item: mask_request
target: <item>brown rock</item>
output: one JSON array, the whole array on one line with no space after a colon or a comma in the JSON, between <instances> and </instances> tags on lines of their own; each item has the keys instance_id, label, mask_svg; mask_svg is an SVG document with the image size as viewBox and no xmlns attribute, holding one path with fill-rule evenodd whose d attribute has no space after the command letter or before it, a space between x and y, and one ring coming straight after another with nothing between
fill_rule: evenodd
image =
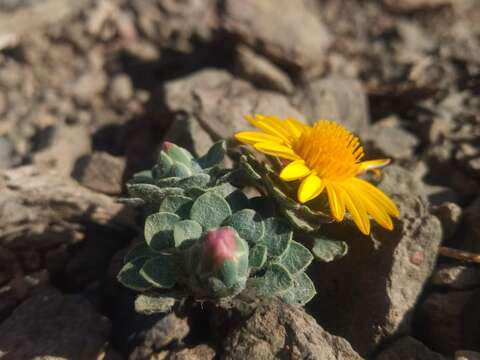
<instances>
[{"instance_id":1,"label":"brown rock","mask_svg":"<svg viewBox=\"0 0 480 360\"><path fill-rule=\"evenodd\" d=\"M420 339L431 349L439 352L451 355L458 349L469 349L475 351L480 351L480 290L474 290L472 291L458 291L443 293L431 293L421 305L419 310L417 322L418 326L417 330Z\"/></svg>"},{"instance_id":2,"label":"brown rock","mask_svg":"<svg viewBox=\"0 0 480 360\"><path fill-rule=\"evenodd\" d=\"M479 352L467 351L461 350L455 352L455 360L480 360L480 354Z\"/></svg>"},{"instance_id":3,"label":"brown rock","mask_svg":"<svg viewBox=\"0 0 480 360\"><path fill-rule=\"evenodd\" d=\"M431 280L432 284L452 289L463 290L469 289L480 286L480 269L475 266L453 265L448 265L444 264L439 266L434 273Z\"/></svg>"},{"instance_id":4,"label":"brown rock","mask_svg":"<svg viewBox=\"0 0 480 360\"><path fill-rule=\"evenodd\" d=\"M420 342L414 338L406 336L400 339L379 354L375 359L378 360L447 360L444 356L438 353L432 351Z\"/></svg>"},{"instance_id":5,"label":"brown rock","mask_svg":"<svg viewBox=\"0 0 480 360\"><path fill-rule=\"evenodd\" d=\"M75 125L71 126L61 125L51 129L51 133L47 135L46 144L40 145L43 149L33 155L33 160L34 164L44 167L50 167L55 169L61 174L65 176L70 176L76 161L81 157L91 152L91 138L88 129L82 125Z\"/></svg>"},{"instance_id":6,"label":"brown rock","mask_svg":"<svg viewBox=\"0 0 480 360\"><path fill-rule=\"evenodd\" d=\"M432 207L431 211L435 215L441 220L444 236L447 239L451 238L455 233L462 217L462 208L455 203L450 202L446 202L440 205Z\"/></svg>"},{"instance_id":7,"label":"brown rock","mask_svg":"<svg viewBox=\"0 0 480 360\"><path fill-rule=\"evenodd\" d=\"M225 340L225 346L223 358L227 360L242 360L246 359L253 360L283 359L316 359L320 360L353 359L362 359L353 349L345 339L330 334L317 324L314 318L309 315L301 308L288 305L276 300L264 300L239 327L231 332Z\"/></svg>"},{"instance_id":8,"label":"brown rock","mask_svg":"<svg viewBox=\"0 0 480 360\"><path fill-rule=\"evenodd\" d=\"M41 359L52 357L68 359L96 359L106 344L110 334L110 323L106 318L96 313L92 306L79 296L66 296L53 289L48 289L27 300L14 310L11 316L0 325L0 359L16 359L20 360Z\"/></svg>"},{"instance_id":9,"label":"brown rock","mask_svg":"<svg viewBox=\"0 0 480 360\"><path fill-rule=\"evenodd\" d=\"M216 354L214 349L207 345L203 344L192 348L180 349L182 350L165 351L161 353L151 357L151 360L213 360Z\"/></svg>"},{"instance_id":10,"label":"brown rock","mask_svg":"<svg viewBox=\"0 0 480 360\"><path fill-rule=\"evenodd\" d=\"M308 121L312 123L319 119L326 119L335 121L345 126L351 131L358 133L364 132L369 124L369 114L366 94L361 84L358 80L335 76L331 76L326 78L313 81L309 83L303 88L298 90L293 98L293 102L302 112L307 117Z\"/></svg>"},{"instance_id":11,"label":"brown rock","mask_svg":"<svg viewBox=\"0 0 480 360\"><path fill-rule=\"evenodd\" d=\"M332 40L331 36L318 17L306 5L303 1L277 0L268 0L263 1L249 0L238 1L234 0L226 0L224 7L224 26L226 30L238 37L240 41L252 47L256 52L264 54L268 58L275 62L289 66L295 70L299 71L306 77L317 75L323 71L324 63L326 56L326 51Z\"/></svg>"},{"instance_id":12,"label":"brown rock","mask_svg":"<svg viewBox=\"0 0 480 360\"><path fill-rule=\"evenodd\" d=\"M90 189L103 193L113 195L119 195L122 191L123 177L126 167L126 160L123 158L113 156L105 152L95 152L82 158L78 161L73 172L73 177L77 179L81 184Z\"/></svg>"}]
</instances>

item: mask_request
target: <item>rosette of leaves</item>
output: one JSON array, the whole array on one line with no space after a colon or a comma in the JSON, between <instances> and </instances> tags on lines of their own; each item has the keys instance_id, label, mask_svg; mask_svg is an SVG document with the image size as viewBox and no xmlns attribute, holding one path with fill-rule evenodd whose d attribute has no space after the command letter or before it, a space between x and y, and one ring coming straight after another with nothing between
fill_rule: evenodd
<instances>
[{"instance_id":1,"label":"rosette of leaves","mask_svg":"<svg viewBox=\"0 0 480 360\"><path fill-rule=\"evenodd\" d=\"M161 203L157 212L151 214L146 218L144 232L145 242L134 247L125 257L125 264L118 276L119 281L126 286L143 293L137 300L137 308L143 312L167 311L178 299L192 297L198 300L216 301L238 295L245 289L252 290L259 296L278 296L288 303L305 304L315 295L314 285L304 271L313 259L311 252L301 244L293 240L293 231L288 222L283 219L274 217L263 218L254 208L265 202L258 198L250 199L232 187L222 186L206 190L185 191L182 195L167 195Z\"/></svg>"},{"instance_id":2,"label":"rosette of leaves","mask_svg":"<svg viewBox=\"0 0 480 360\"><path fill-rule=\"evenodd\" d=\"M319 235L322 224L332 223L334 220L329 214L328 205L326 199L322 197L318 197L312 201L304 204L299 203L296 199L297 186L293 183L289 183L281 180L278 175L281 169L281 165L276 158L269 157L270 163L259 161L250 153L246 150L240 159L241 167L252 185L258 188L269 197L275 200L277 207L294 228L303 233L303 237L312 245L311 249L313 254L320 260L328 262L344 256L348 250L346 242L333 240L323 236Z\"/></svg>"},{"instance_id":3,"label":"rosette of leaves","mask_svg":"<svg viewBox=\"0 0 480 360\"><path fill-rule=\"evenodd\" d=\"M143 171L136 173L133 177L127 184L127 189L131 199L123 199L124 202L136 205L143 205L145 210L149 213L158 211L161 203L167 195L183 195L187 189L207 189L218 185L225 182L228 174L230 170L226 170L221 165L226 152L225 141L219 141L213 145L203 157L196 158L186 149L169 142L164 142L158 158L157 162L152 169Z\"/></svg>"}]
</instances>

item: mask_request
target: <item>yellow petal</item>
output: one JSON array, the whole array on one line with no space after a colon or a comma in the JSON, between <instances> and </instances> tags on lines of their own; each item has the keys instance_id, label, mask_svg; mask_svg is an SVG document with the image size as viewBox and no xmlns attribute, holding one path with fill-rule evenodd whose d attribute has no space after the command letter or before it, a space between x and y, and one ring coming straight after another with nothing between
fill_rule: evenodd
<instances>
[{"instance_id":1,"label":"yellow petal","mask_svg":"<svg viewBox=\"0 0 480 360\"><path fill-rule=\"evenodd\" d=\"M246 117L247 121L248 121L254 126L261 130L262 130L268 134L273 135L282 139L286 143L290 143L289 134L284 132L285 131L281 125L278 125L277 120L271 120L271 118L260 115L258 115L254 118L250 117Z\"/></svg>"},{"instance_id":2,"label":"yellow petal","mask_svg":"<svg viewBox=\"0 0 480 360\"><path fill-rule=\"evenodd\" d=\"M235 138L239 141L246 144L253 145L256 143L261 142L272 142L281 144L283 141L279 138L275 136L263 133L255 132L240 132L236 134L235 133Z\"/></svg>"},{"instance_id":3,"label":"yellow petal","mask_svg":"<svg viewBox=\"0 0 480 360\"><path fill-rule=\"evenodd\" d=\"M387 213L393 216L398 217L400 213L397 207L393 201L386 195L380 190L368 182L364 180L357 178L352 178L350 181L355 184L355 186L359 187L362 191L369 194L371 198L375 200L376 203L380 205L385 209Z\"/></svg>"},{"instance_id":4,"label":"yellow petal","mask_svg":"<svg viewBox=\"0 0 480 360\"><path fill-rule=\"evenodd\" d=\"M367 236L370 232L370 221L367 212L364 207L361 200L356 195L355 191L350 191L350 188L346 187L343 189L345 190L344 194L346 206L352 217L355 223L361 232Z\"/></svg>"},{"instance_id":5,"label":"yellow petal","mask_svg":"<svg viewBox=\"0 0 480 360\"><path fill-rule=\"evenodd\" d=\"M263 143L258 143L254 145L257 150L266 154L276 156L287 159L292 160L300 160L300 157L290 148L286 146L271 142L261 142Z\"/></svg>"},{"instance_id":6,"label":"yellow petal","mask_svg":"<svg viewBox=\"0 0 480 360\"><path fill-rule=\"evenodd\" d=\"M359 189L356 193L358 197L361 197L363 203L366 210L375 220L379 224L383 227L389 230L393 230L393 223L390 217L386 211L381 205L376 203L374 198L371 197L370 194Z\"/></svg>"},{"instance_id":7,"label":"yellow petal","mask_svg":"<svg viewBox=\"0 0 480 360\"><path fill-rule=\"evenodd\" d=\"M339 186L337 186L331 182L325 180L325 184L328 196L329 204L333 217L338 221L342 221L344 217L345 211L345 200L344 196L343 191Z\"/></svg>"},{"instance_id":8,"label":"yellow petal","mask_svg":"<svg viewBox=\"0 0 480 360\"><path fill-rule=\"evenodd\" d=\"M281 179L287 181L292 181L296 180L301 179L308 175L311 171L305 164L306 163L302 160L297 160L299 161L294 161L289 164L281 171L280 176Z\"/></svg>"},{"instance_id":9,"label":"yellow petal","mask_svg":"<svg viewBox=\"0 0 480 360\"><path fill-rule=\"evenodd\" d=\"M302 134L308 127L308 126L292 118L286 118L283 123L285 127L288 131L293 137L294 139L298 139Z\"/></svg>"},{"instance_id":10,"label":"yellow petal","mask_svg":"<svg viewBox=\"0 0 480 360\"><path fill-rule=\"evenodd\" d=\"M367 171L372 170L378 169L384 167L390 163L392 161L389 159L376 159L378 160L374 160L364 161L360 163L359 164L359 173L363 173Z\"/></svg>"},{"instance_id":11,"label":"yellow petal","mask_svg":"<svg viewBox=\"0 0 480 360\"><path fill-rule=\"evenodd\" d=\"M321 194L325 186L324 182L315 174L311 174L303 180L299 187L297 196L300 203L304 203L308 201L313 199Z\"/></svg>"}]
</instances>

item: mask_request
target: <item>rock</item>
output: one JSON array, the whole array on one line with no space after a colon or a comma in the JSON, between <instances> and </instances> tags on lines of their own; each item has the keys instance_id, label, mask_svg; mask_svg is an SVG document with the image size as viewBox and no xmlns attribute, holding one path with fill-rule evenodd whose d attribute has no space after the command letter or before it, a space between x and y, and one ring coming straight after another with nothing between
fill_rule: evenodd
<instances>
[{"instance_id":1,"label":"rock","mask_svg":"<svg viewBox=\"0 0 480 360\"><path fill-rule=\"evenodd\" d=\"M479 352L467 351L461 350L455 352L455 360L480 360L480 354Z\"/></svg>"},{"instance_id":2,"label":"rock","mask_svg":"<svg viewBox=\"0 0 480 360\"><path fill-rule=\"evenodd\" d=\"M150 358L153 360L213 360L216 354L214 349L207 345L204 344L189 348L179 350L165 351L159 354L155 355Z\"/></svg>"},{"instance_id":3,"label":"rock","mask_svg":"<svg viewBox=\"0 0 480 360\"><path fill-rule=\"evenodd\" d=\"M141 344L137 346L130 356L129 360L141 360L146 359L157 351L163 348L174 341L181 341L186 337L189 332L189 327L186 319L178 318L174 313L170 313L160 320L152 327L147 331ZM177 359L176 357L172 357L172 359ZM168 356L166 359L170 359Z\"/></svg>"},{"instance_id":4,"label":"rock","mask_svg":"<svg viewBox=\"0 0 480 360\"><path fill-rule=\"evenodd\" d=\"M79 159L76 164L73 173L73 177L79 181L84 186L95 191L112 195L119 195L122 191L123 181L123 177L126 167L126 160L123 158L113 156L105 152L93 152L93 153Z\"/></svg>"},{"instance_id":5,"label":"rock","mask_svg":"<svg viewBox=\"0 0 480 360\"><path fill-rule=\"evenodd\" d=\"M463 248L468 251L475 252L480 252L480 196L473 201L473 202L464 212L464 217L465 221L464 226L465 236L463 240Z\"/></svg>"},{"instance_id":6,"label":"rock","mask_svg":"<svg viewBox=\"0 0 480 360\"><path fill-rule=\"evenodd\" d=\"M475 351L480 351L480 308L478 305L480 302L480 292L478 289L470 291L458 291L443 293L430 293L422 304L420 305L416 321L417 326L416 328L419 339L427 345L432 350L451 355L458 349L469 349Z\"/></svg>"},{"instance_id":7,"label":"rock","mask_svg":"<svg viewBox=\"0 0 480 360\"><path fill-rule=\"evenodd\" d=\"M134 93L132 82L129 76L125 74L119 74L114 77L111 82L109 90L109 96L111 101L120 103L125 102L131 99Z\"/></svg>"},{"instance_id":8,"label":"rock","mask_svg":"<svg viewBox=\"0 0 480 360\"><path fill-rule=\"evenodd\" d=\"M422 290L434 267L442 234L441 224L437 218L429 213L425 203L414 190L415 179L406 172L396 179L390 179L388 171L395 167L391 166L387 169L380 187L394 199L400 209L401 217L394 224L394 230L390 232L374 225L372 237L362 236L354 226L346 222L324 226L325 236L348 241L349 253L343 258L331 263L317 263L312 269L318 292L309 307L316 315L320 323L329 331L346 338L361 355L369 357L376 346L393 334L407 334L411 324L413 309ZM384 187L384 182L392 184Z\"/></svg>"},{"instance_id":9,"label":"rock","mask_svg":"<svg viewBox=\"0 0 480 360\"><path fill-rule=\"evenodd\" d=\"M106 318L98 314L86 300L79 296L72 295L66 296L53 289L48 289L27 300L14 310L11 316L0 325L0 359L47 359L51 357L67 359L96 359L107 343L110 333L110 323Z\"/></svg>"},{"instance_id":10,"label":"rock","mask_svg":"<svg viewBox=\"0 0 480 360\"><path fill-rule=\"evenodd\" d=\"M94 226L120 232L124 232L136 228L133 211L121 204L116 203L113 199L80 186L77 182L64 177L51 170L44 171L32 166L26 166L0 172L0 246L16 250L29 249L49 249L64 244L74 244L85 237L85 225Z\"/></svg>"},{"instance_id":11,"label":"rock","mask_svg":"<svg viewBox=\"0 0 480 360\"><path fill-rule=\"evenodd\" d=\"M252 128L244 119L244 115L261 114L276 115L282 117L293 117L303 121L303 116L288 102L287 98L274 92L258 90L245 81L233 78L227 72L220 70L202 70L184 78L166 83L164 89L164 101L168 110L174 112L182 112L197 119L199 123L214 140L223 139L231 139L234 133Z\"/></svg>"},{"instance_id":12,"label":"rock","mask_svg":"<svg viewBox=\"0 0 480 360\"><path fill-rule=\"evenodd\" d=\"M458 194L451 188L446 186L438 185L433 185L423 181L424 196L425 195L431 205L436 208L440 208L445 205L454 204L459 203L460 201ZM444 226L445 230L448 226L450 231L444 235L448 237L453 229L452 224L448 222L448 218L444 217L449 215L443 213L444 210L439 210L440 212L434 214L439 217L442 216L441 220L445 219L447 222L447 227ZM431 212L434 212L433 208ZM456 216L453 213L452 216Z\"/></svg>"},{"instance_id":13,"label":"rock","mask_svg":"<svg viewBox=\"0 0 480 360\"><path fill-rule=\"evenodd\" d=\"M401 13L408 13L420 11L425 10L430 10L447 6L454 5L456 1L450 0L400 0L402 1L394 0L383 0L383 2L389 10Z\"/></svg>"},{"instance_id":14,"label":"rock","mask_svg":"<svg viewBox=\"0 0 480 360\"><path fill-rule=\"evenodd\" d=\"M424 189L424 184L415 176L411 172L400 166L394 164L390 165L383 169L383 173L381 182L381 186L384 191L388 194L402 193L412 193L421 196L423 199Z\"/></svg>"},{"instance_id":15,"label":"rock","mask_svg":"<svg viewBox=\"0 0 480 360\"><path fill-rule=\"evenodd\" d=\"M431 282L434 285L445 287L450 289L463 290L469 289L480 286L480 269L474 266L452 265L443 264L438 267L432 275Z\"/></svg>"},{"instance_id":16,"label":"rock","mask_svg":"<svg viewBox=\"0 0 480 360\"><path fill-rule=\"evenodd\" d=\"M0 136L0 169L6 169L12 166L13 160L14 147L10 140L6 137L2 136Z\"/></svg>"},{"instance_id":17,"label":"rock","mask_svg":"<svg viewBox=\"0 0 480 360\"><path fill-rule=\"evenodd\" d=\"M294 87L288 76L280 69L273 64L267 59L257 54L249 48L245 46L239 46L237 49L235 71L239 76L251 82L258 87L269 90L278 91L287 94L291 93L293 91Z\"/></svg>"},{"instance_id":18,"label":"rock","mask_svg":"<svg viewBox=\"0 0 480 360\"><path fill-rule=\"evenodd\" d=\"M462 208L458 205L452 202L444 202L443 204L431 207L431 212L438 217L441 222L443 230L444 238L447 239L451 238L456 232L459 224L462 217Z\"/></svg>"},{"instance_id":19,"label":"rock","mask_svg":"<svg viewBox=\"0 0 480 360\"><path fill-rule=\"evenodd\" d=\"M227 0L224 5L224 29L239 38L241 42L250 46L257 52L277 63L288 66L295 71L300 73L305 77L310 78L324 71L324 65L327 50L332 41L332 37L326 28L312 10L308 8L303 1L275 0L262 1L248 0L241 1Z\"/></svg>"},{"instance_id":20,"label":"rock","mask_svg":"<svg viewBox=\"0 0 480 360\"><path fill-rule=\"evenodd\" d=\"M103 93L106 88L108 83L108 79L106 75L103 71L97 70L87 72L80 76L77 80L73 85L72 89L72 93L75 99L80 106L85 106L89 104L102 93Z\"/></svg>"},{"instance_id":21,"label":"rock","mask_svg":"<svg viewBox=\"0 0 480 360\"><path fill-rule=\"evenodd\" d=\"M357 80L336 76L329 76L329 77L310 82L303 88L299 89L293 98L293 102L300 111L307 117L308 121L312 123L319 119L326 119L338 122L346 127L351 131L362 134L367 128L369 124L369 114L366 94L361 83Z\"/></svg>"},{"instance_id":22,"label":"rock","mask_svg":"<svg viewBox=\"0 0 480 360\"><path fill-rule=\"evenodd\" d=\"M330 334L317 324L314 318L309 315L301 308L285 304L277 300L264 300L246 320L241 322L240 326L229 333L224 342L224 352L222 358L228 360L242 359L257 360L280 359L317 359L321 360L352 359L362 359L353 349L345 339Z\"/></svg>"},{"instance_id":23,"label":"rock","mask_svg":"<svg viewBox=\"0 0 480 360\"><path fill-rule=\"evenodd\" d=\"M396 341L385 350L380 353L375 359L378 360L447 360L444 356L438 353L434 352L429 349L419 341L411 337L407 336L400 339Z\"/></svg>"},{"instance_id":24,"label":"rock","mask_svg":"<svg viewBox=\"0 0 480 360\"><path fill-rule=\"evenodd\" d=\"M70 176L74 167L76 161L81 157L91 152L91 138L88 129L82 125L74 125L70 126L64 125L60 125L49 129L50 133L46 135L41 144L40 143L41 150L33 154L33 163L39 166L55 168L61 175Z\"/></svg>"},{"instance_id":25,"label":"rock","mask_svg":"<svg viewBox=\"0 0 480 360\"><path fill-rule=\"evenodd\" d=\"M395 159L408 159L412 158L416 148L419 144L417 137L402 128L399 118L393 117L389 117L375 123L368 131L366 134L366 145L369 149L369 156L376 157L385 157Z\"/></svg>"}]
</instances>

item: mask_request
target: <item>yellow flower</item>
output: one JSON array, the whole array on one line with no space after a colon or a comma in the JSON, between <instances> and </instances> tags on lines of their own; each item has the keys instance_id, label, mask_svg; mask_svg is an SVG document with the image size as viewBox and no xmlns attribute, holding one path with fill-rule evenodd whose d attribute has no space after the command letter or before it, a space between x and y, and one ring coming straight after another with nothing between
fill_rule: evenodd
<instances>
[{"instance_id":1,"label":"yellow flower","mask_svg":"<svg viewBox=\"0 0 480 360\"><path fill-rule=\"evenodd\" d=\"M326 192L332 216L338 221L342 221L346 211L350 213L354 221L362 233L370 234L370 216L384 228L392 230L393 226L391 216L398 217L399 211L394 202L381 191L370 183L358 177L366 172L371 170L376 171L389 163L388 159L360 161L365 155L357 137L341 126L331 121L322 120L316 122L312 127L291 118L281 119L272 116L256 115L253 117L247 116L246 120L262 132L240 132L235 135L236 139L243 143L251 145L260 152L287 160L288 164L283 168L279 177L285 181L301 180L298 190L297 196L299 203L305 203L319 196L322 192Z\"/></svg>"}]
</instances>

